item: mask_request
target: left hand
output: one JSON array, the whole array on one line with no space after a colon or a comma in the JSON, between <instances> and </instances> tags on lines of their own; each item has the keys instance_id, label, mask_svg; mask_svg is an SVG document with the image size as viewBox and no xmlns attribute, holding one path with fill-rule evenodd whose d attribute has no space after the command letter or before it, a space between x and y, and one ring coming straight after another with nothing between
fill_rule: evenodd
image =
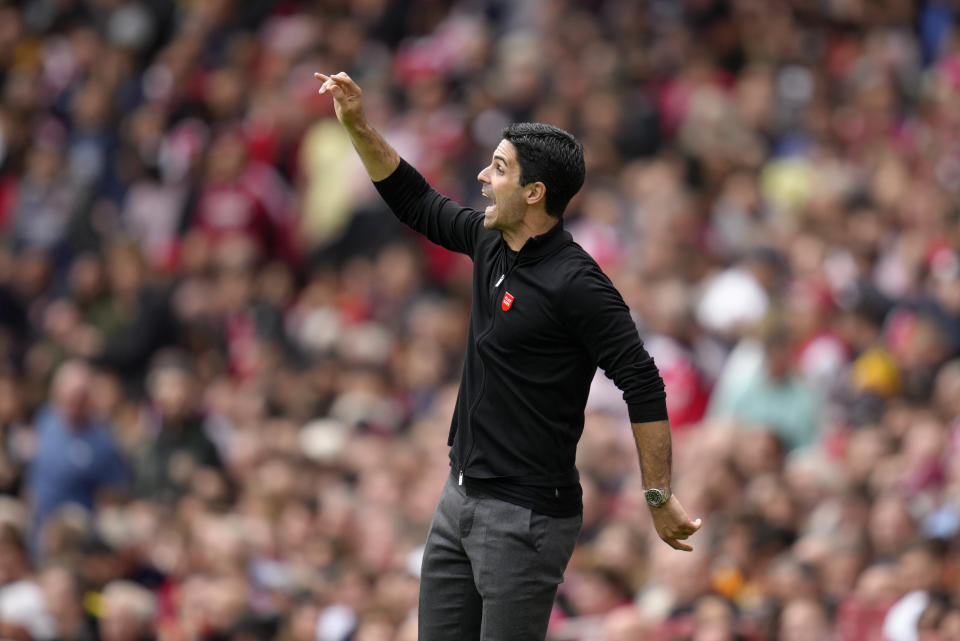
<instances>
[{"instance_id":1,"label":"left hand","mask_svg":"<svg viewBox=\"0 0 960 641\"><path fill-rule=\"evenodd\" d=\"M671 495L667 502L659 507L651 507L650 510L655 529L662 540L675 549L685 551L692 551L693 547L681 542L700 529L702 523L702 519L691 520L675 495Z\"/></svg>"}]
</instances>

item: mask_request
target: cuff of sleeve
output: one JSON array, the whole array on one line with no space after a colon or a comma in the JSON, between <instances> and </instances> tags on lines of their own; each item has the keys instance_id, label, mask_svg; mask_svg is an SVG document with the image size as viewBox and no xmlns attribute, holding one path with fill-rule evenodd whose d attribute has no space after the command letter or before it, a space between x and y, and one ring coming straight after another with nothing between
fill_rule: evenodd
<instances>
[{"instance_id":1,"label":"cuff of sleeve","mask_svg":"<svg viewBox=\"0 0 960 641\"><path fill-rule=\"evenodd\" d=\"M373 185L381 196L388 204L396 203L422 194L430 188L426 181L415 168L401 158L398 166L392 174L380 181L373 181Z\"/></svg>"},{"instance_id":2,"label":"cuff of sleeve","mask_svg":"<svg viewBox=\"0 0 960 641\"><path fill-rule=\"evenodd\" d=\"M668 417L665 399L661 399L656 401L648 403L636 405L628 405L628 412L631 423L643 423L668 420Z\"/></svg>"},{"instance_id":3,"label":"cuff of sleeve","mask_svg":"<svg viewBox=\"0 0 960 641\"><path fill-rule=\"evenodd\" d=\"M379 181L372 181L375 187L381 191L386 190L390 190L394 184L403 182L404 177L408 176L412 172L416 173L416 170L403 159L402 157L397 167L389 176Z\"/></svg>"}]
</instances>

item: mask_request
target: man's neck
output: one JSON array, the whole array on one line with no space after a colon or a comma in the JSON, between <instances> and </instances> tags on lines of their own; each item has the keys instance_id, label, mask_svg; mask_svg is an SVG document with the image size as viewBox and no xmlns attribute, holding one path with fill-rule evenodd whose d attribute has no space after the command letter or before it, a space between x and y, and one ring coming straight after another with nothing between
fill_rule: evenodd
<instances>
[{"instance_id":1,"label":"man's neck","mask_svg":"<svg viewBox=\"0 0 960 641\"><path fill-rule=\"evenodd\" d=\"M528 215L517 229L503 231L502 236L509 248L514 251L519 251L526 243L530 238L542 235L547 232L559 223L559 218L543 214L545 215Z\"/></svg>"}]
</instances>

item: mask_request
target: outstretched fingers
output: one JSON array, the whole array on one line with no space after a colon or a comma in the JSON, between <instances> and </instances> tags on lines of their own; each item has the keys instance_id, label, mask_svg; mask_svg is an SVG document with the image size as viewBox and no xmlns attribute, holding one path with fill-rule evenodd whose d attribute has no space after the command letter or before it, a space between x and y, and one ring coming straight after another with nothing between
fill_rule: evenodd
<instances>
[{"instance_id":1,"label":"outstretched fingers","mask_svg":"<svg viewBox=\"0 0 960 641\"><path fill-rule=\"evenodd\" d=\"M319 94L323 94L329 91L340 88L338 85L338 79L334 76L328 76L321 73L317 72L313 75L318 79L322 81L322 85L318 91Z\"/></svg>"},{"instance_id":2,"label":"outstretched fingers","mask_svg":"<svg viewBox=\"0 0 960 641\"><path fill-rule=\"evenodd\" d=\"M322 81L322 85L317 93L323 94L329 91L338 96L338 90L342 94L348 94L352 95L361 93L359 87L345 72L340 72L329 76L319 72L315 72L314 77Z\"/></svg>"}]
</instances>

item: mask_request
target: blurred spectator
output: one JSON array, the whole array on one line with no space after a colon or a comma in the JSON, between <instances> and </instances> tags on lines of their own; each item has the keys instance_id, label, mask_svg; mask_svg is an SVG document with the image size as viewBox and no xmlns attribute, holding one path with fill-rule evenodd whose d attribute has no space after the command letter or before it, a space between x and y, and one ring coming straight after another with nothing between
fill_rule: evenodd
<instances>
[{"instance_id":1,"label":"blurred spectator","mask_svg":"<svg viewBox=\"0 0 960 641\"><path fill-rule=\"evenodd\" d=\"M780 616L780 632L779 639L786 641L812 641L827 638L829 633L827 614L823 604L813 599L794 598L787 602Z\"/></svg>"},{"instance_id":2,"label":"blurred spectator","mask_svg":"<svg viewBox=\"0 0 960 641\"><path fill-rule=\"evenodd\" d=\"M98 333L98 339L92 354L98 362L122 376L137 380L144 375L151 354L173 340L174 328L166 292L150 283L146 265L137 247L127 242L119 242L109 248L106 256L105 267L110 293L105 305L95 308L98 313L91 318Z\"/></svg>"},{"instance_id":3,"label":"blurred spectator","mask_svg":"<svg viewBox=\"0 0 960 641\"><path fill-rule=\"evenodd\" d=\"M56 639L55 625L47 610L43 592L40 585L32 575L26 547L22 534L13 524L5 523L0 527L0 628L5 636L17 637L24 633L34 639Z\"/></svg>"},{"instance_id":4,"label":"blurred spectator","mask_svg":"<svg viewBox=\"0 0 960 641\"><path fill-rule=\"evenodd\" d=\"M56 631L54 638L64 641L90 641L96 638L94 626L85 608L84 595L80 577L77 572L65 564L51 563L42 570L39 581L43 591L46 609L55 623Z\"/></svg>"},{"instance_id":5,"label":"blurred spectator","mask_svg":"<svg viewBox=\"0 0 960 641\"><path fill-rule=\"evenodd\" d=\"M903 595L887 612L883 625L883 634L891 641L911 641L920 639L921 619L933 601L933 597L942 590L942 573L940 561L936 552L930 545L913 545L902 552L897 564L898 583Z\"/></svg>"},{"instance_id":6,"label":"blurred spectator","mask_svg":"<svg viewBox=\"0 0 960 641\"><path fill-rule=\"evenodd\" d=\"M58 368L51 384L51 404L40 411L37 420L37 449L28 472L26 488L31 498L31 532L35 542L42 548L41 538L46 520L59 507L69 504L76 504L91 511L100 492L110 490L117 491L126 487L130 480L126 464L111 435L110 428L91 412L90 385L93 369L79 361L68 361Z\"/></svg>"},{"instance_id":7,"label":"blurred spectator","mask_svg":"<svg viewBox=\"0 0 960 641\"><path fill-rule=\"evenodd\" d=\"M219 243L241 239L255 248L257 257L262 259L281 258L290 261L297 260L291 245L285 187L272 168L249 161L247 145L239 130L227 129L215 137L207 154L206 171L193 215L195 225L215 251Z\"/></svg>"},{"instance_id":8,"label":"blurred spectator","mask_svg":"<svg viewBox=\"0 0 960 641\"><path fill-rule=\"evenodd\" d=\"M201 467L221 468L221 462L216 447L205 433L203 418L198 410L197 381L188 364L170 356L166 361L160 360L150 371L147 381L148 392L153 403L153 416L151 421L149 442L144 446L135 465L135 487L140 495L156 498L177 496L188 487L195 472Z\"/></svg>"},{"instance_id":9,"label":"blurred spectator","mask_svg":"<svg viewBox=\"0 0 960 641\"><path fill-rule=\"evenodd\" d=\"M13 242L19 246L53 252L54 256L61 256L65 247L66 235L73 218L77 195L77 187L64 173L63 161L64 133L60 124L52 119L43 123L27 156L25 170L17 191L17 200L13 215Z\"/></svg>"},{"instance_id":10,"label":"blurred spectator","mask_svg":"<svg viewBox=\"0 0 960 641\"><path fill-rule=\"evenodd\" d=\"M4 494L12 496L19 494L23 478L24 469L32 453L34 438L31 427L28 423L23 389L18 378L10 372L5 374L0 373L0 490Z\"/></svg>"},{"instance_id":11,"label":"blurred spectator","mask_svg":"<svg viewBox=\"0 0 960 641\"><path fill-rule=\"evenodd\" d=\"M99 638L103 641L146 641L154 638L151 630L155 607L153 595L146 589L134 583L126 581L115 581L107 584L102 593L102 613L99 620Z\"/></svg>"},{"instance_id":12,"label":"blurred spectator","mask_svg":"<svg viewBox=\"0 0 960 641\"><path fill-rule=\"evenodd\" d=\"M793 363L795 346L792 337L784 327L772 326L765 331L760 344L744 340L732 354L726 368L717 385L710 411L712 416L736 419L746 424L769 430L778 435L788 449L810 446L819 440L820 397L817 391L799 376Z\"/></svg>"}]
</instances>

